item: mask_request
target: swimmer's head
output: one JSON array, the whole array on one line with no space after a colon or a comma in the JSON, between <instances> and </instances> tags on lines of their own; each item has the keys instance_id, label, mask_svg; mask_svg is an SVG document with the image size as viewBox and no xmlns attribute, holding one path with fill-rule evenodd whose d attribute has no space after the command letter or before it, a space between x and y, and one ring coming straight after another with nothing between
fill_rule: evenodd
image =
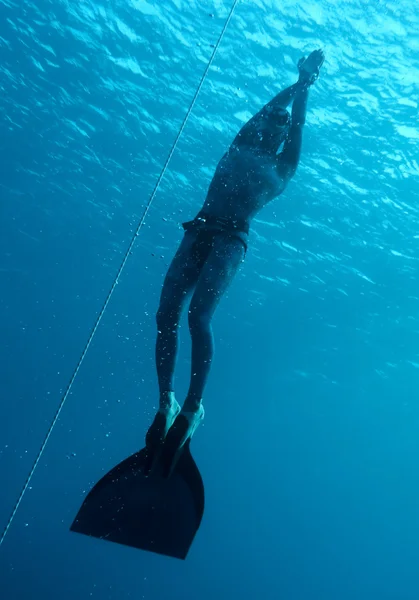
<instances>
[{"instance_id":1,"label":"swimmer's head","mask_svg":"<svg viewBox=\"0 0 419 600\"><path fill-rule=\"evenodd\" d=\"M289 112L285 109L279 109L276 116L276 134L280 139L280 144L287 138L291 124L291 118Z\"/></svg>"},{"instance_id":2,"label":"swimmer's head","mask_svg":"<svg viewBox=\"0 0 419 600\"><path fill-rule=\"evenodd\" d=\"M258 145L261 150L272 152L277 152L278 148L285 142L289 134L291 123L291 117L287 110L282 108L275 111L275 117L262 123L259 127L258 134L259 138L258 141Z\"/></svg>"}]
</instances>

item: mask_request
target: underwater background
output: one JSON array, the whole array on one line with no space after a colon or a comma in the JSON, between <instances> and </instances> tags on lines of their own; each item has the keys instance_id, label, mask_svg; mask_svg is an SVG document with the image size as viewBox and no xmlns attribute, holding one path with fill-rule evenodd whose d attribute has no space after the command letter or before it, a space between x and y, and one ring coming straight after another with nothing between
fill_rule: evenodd
<instances>
[{"instance_id":1,"label":"underwater background","mask_svg":"<svg viewBox=\"0 0 419 600\"><path fill-rule=\"evenodd\" d=\"M143 599L150 600L277 599L290 600L417 600L419 596L419 288L418 284L419 210L419 17L416 0L318 0L239 0L134 247L25 494L0 548L0 595L3 600ZM233 4L233 0L79 0L0 0L0 361L0 529L5 528L178 133ZM319 80L311 90L300 167L286 191L254 220L247 259L215 318L216 356L205 399L206 417L191 446L205 483L207 510L186 562L145 553L68 532L87 489L114 465L140 448L159 399L154 367L155 315L164 274L182 236L181 221L192 218L201 206L215 167L242 124L279 91L296 80L298 59L320 46L327 56ZM177 397L182 401L189 377L189 337L184 323L177 379Z\"/></svg>"}]
</instances>

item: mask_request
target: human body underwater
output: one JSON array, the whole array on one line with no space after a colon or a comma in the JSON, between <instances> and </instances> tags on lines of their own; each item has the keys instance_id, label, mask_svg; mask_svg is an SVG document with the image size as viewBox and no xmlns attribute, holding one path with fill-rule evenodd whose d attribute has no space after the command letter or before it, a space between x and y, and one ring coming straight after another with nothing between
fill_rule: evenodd
<instances>
[{"instance_id":1,"label":"human body underwater","mask_svg":"<svg viewBox=\"0 0 419 600\"><path fill-rule=\"evenodd\" d=\"M217 167L202 208L193 220L183 224L185 234L166 275L157 314L156 364L160 394L159 409L146 435L146 447L148 451L150 470L157 460L166 474L170 472L185 443L192 435L205 415L202 400L214 353L214 345L211 321L218 304L232 281L245 257L250 224L255 215L270 202L281 194L295 173L300 159L303 129L305 122L309 89L317 79L325 57L321 50L315 50L307 57L298 62L299 77L297 82L279 93L242 127ZM188 319L192 345L190 388L181 409L174 395L174 375L178 344L179 320L190 297ZM292 111L290 116L287 108L291 103Z\"/></svg>"},{"instance_id":2,"label":"human body underwater","mask_svg":"<svg viewBox=\"0 0 419 600\"><path fill-rule=\"evenodd\" d=\"M111 469L92 489L86 497L71 527L72 531L171 557L185 559L201 523L204 510L204 485L198 468L190 452L190 441L197 427L204 417L203 397L213 358L214 346L211 321L218 304L231 283L246 255L250 222L260 210L283 192L299 164L309 91L317 79L324 60L323 51L315 50L306 58L301 58L298 64L299 76L297 82L279 93L243 126L218 164L202 208L192 220L183 224L185 233L164 280L157 316L156 364L160 395L158 411L146 434L145 447ZM176 401L174 389L174 375L178 346L179 319L188 303L189 327L192 341L191 374L189 389L182 407ZM291 115L286 109L292 104Z\"/></svg>"}]
</instances>

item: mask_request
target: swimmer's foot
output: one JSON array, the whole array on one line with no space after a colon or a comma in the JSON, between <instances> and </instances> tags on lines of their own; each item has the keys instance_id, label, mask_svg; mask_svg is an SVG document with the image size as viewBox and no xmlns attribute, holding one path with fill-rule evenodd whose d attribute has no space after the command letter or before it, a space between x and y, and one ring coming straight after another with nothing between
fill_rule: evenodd
<instances>
[{"instance_id":1,"label":"swimmer's foot","mask_svg":"<svg viewBox=\"0 0 419 600\"><path fill-rule=\"evenodd\" d=\"M175 467L186 444L189 443L198 426L203 420L205 412L201 403L196 411L191 412L182 410L176 418L165 439L162 452L159 459L159 463L161 470L162 477L169 477Z\"/></svg>"},{"instance_id":2,"label":"swimmer's foot","mask_svg":"<svg viewBox=\"0 0 419 600\"><path fill-rule=\"evenodd\" d=\"M298 64L299 76L299 81L305 85L309 86L313 84L319 77L320 69L325 59L325 55L321 49L313 51L307 58L303 57L299 60Z\"/></svg>"},{"instance_id":3,"label":"swimmer's foot","mask_svg":"<svg viewBox=\"0 0 419 600\"><path fill-rule=\"evenodd\" d=\"M147 453L145 465L143 469L145 474L148 475L159 456L162 450L163 444L169 430L173 424L180 411L180 406L176 400L173 392L165 392L160 398L160 406L151 426L147 432L145 440Z\"/></svg>"}]
</instances>

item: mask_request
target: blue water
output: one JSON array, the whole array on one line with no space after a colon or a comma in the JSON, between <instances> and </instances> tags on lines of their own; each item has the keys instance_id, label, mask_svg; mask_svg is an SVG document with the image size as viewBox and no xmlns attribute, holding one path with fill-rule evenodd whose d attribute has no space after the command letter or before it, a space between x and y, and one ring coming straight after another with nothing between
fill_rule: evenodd
<instances>
[{"instance_id":1,"label":"blue water","mask_svg":"<svg viewBox=\"0 0 419 600\"><path fill-rule=\"evenodd\" d=\"M0 596L6 600L138 599L157 600L269 599L298 600L416 600L419 596L419 406L419 328L418 317L419 173L417 112L419 99L419 18L415 1L240 0L107 310L0 551ZM171 148L231 8L232 0L105 0L102 4L88 0L0 0L0 194L0 529L5 526ZM243 123L284 86L295 81L298 57L322 46L327 60L311 93L300 168L286 192L255 220L247 260L215 318L217 353L205 401L206 418L192 445L205 482L207 504L203 523L186 563L70 534L68 528L86 491L104 472L137 449L156 407L157 389L153 360L155 333L154 317L164 273L182 235L179 223L199 210L217 162ZM187 388L189 342L185 326L177 379L179 399Z\"/></svg>"}]
</instances>

